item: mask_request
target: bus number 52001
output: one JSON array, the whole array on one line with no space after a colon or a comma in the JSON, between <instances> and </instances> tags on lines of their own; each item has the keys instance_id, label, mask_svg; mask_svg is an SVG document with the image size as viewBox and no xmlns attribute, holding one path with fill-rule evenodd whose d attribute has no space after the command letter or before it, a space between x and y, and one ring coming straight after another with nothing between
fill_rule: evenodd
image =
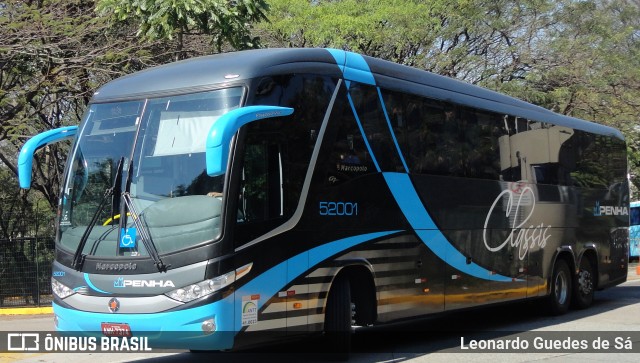
<instances>
[{"instance_id":1,"label":"bus number 52001","mask_svg":"<svg viewBox=\"0 0 640 363\"><path fill-rule=\"evenodd\" d=\"M321 201L319 204L319 214L323 216L358 216L358 203L346 202L329 202Z\"/></svg>"}]
</instances>

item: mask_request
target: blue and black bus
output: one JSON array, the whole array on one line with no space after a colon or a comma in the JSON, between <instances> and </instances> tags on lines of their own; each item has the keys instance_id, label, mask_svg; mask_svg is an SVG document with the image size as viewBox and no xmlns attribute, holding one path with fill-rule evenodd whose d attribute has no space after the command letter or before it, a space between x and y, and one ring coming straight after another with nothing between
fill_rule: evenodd
<instances>
[{"instance_id":1,"label":"blue and black bus","mask_svg":"<svg viewBox=\"0 0 640 363\"><path fill-rule=\"evenodd\" d=\"M21 186L29 188L34 152L43 145L68 138L74 139L60 195L53 280L55 324L60 332L99 332L106 335L148 335L159 345L197 350L235 349L292 337L324 333L338 351L348 348L353 327L376 325L453 310L526 299L538 299L557 315L572 307L585 308L592 304L595 291L625 282L628 273L629 209L626 148L622 134L615 129L562 115L486 89L386 61L335 49L263 49L201 57L149 69L112 81L95 92L81 124L49 131L31 138L22 149L19 161Z\"/></svg>"}]
</instances>

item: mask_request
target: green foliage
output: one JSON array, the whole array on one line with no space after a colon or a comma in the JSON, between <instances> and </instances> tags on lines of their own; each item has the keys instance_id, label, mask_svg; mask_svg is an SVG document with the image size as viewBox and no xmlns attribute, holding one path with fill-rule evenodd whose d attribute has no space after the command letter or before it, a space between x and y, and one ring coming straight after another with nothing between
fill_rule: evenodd
<instances>
[{"instance_id":1,"label":"green foliage","mask_svg":"<svg viewBox=\"0 0 640 363\"><path fill-rule=\"evenodd\" d=\"M328 47L344 49L375 56L402 63L409 64L417 57L422 44L433 40L433 30L439 26L439 20L432 16L430 9L432 5L422 1L374 0L370 1L350 0L341 1L271 0L269 22L259 25L271 34L271 45L299 47Z\"/></svg>"},{"instance_id":2,"label":"green foliage","mask_svg":"<svg viewBox=\"0 0 640 363\"><path fill-rule=\"evenodd\" d=\"M623 0L599 1L571 1L567 0L557 4L551 13L553 26L544 29L547 35L536 48L535 65L526 75L524 80L511 84L500 84L496 88L560 113L598 122L620 129L626 136L629 154L629 165L635 192L640 184L640 178L636 177L640 170L640 130L637 125L640 111L640 15L638 6ZM637 199L638 195L634 193L633 198Z\"/></svg>"},{"instance_id":3,"label":"green foliage","mask_svg":"<svg viewBox=\"0 0 640 363\"><path fill-rule=\"evenodd\" d=\"M19 149L28 137L43 131L65 125L73 125L78 123L91 96L97 87L115 77L169 59L157 56L159 47L153 43L142 43L125 27L111 28L106 19L95 16L93 0L70 0L64 1L45 0L36 2L4 2L0 18L0 128L0 167L17 175L16 158ZM54 211L58 200L59 184L64 166L67 145L52 145L38 152L32 188L39 192Z\"/></svg>"},{"instance_id":4,"label":"green foliage","mask_svg":"<svg viewBox=\"0 0 640 363\"><path fill-rule=\"evenodd\" d=\"M521 0L516 2L503 0L488 2L480 0L438 0L426 2L415 0L374 0L370 1L352 0L335 1L271 0L270 23L262 23L258 26L267 33L266 38L270 46L319 47L333 47L357 52L424 69L476 83L493 78L508 80L520 77L527 68L532 46L542 34L539 30L549 22L546 12L552 2L547 0Z\"/></svg>"},{"instance_id":5,"label":"green foliage","mask_svg":"<svg viewBox=\"0 0 640 363\"><path fill-rule=\"evenodd\" d=\"M113 20L120 22L131 20L138 24L138 35L150 40L169 39L178 38L178 47L182 49L185 35L203 34L212 36L212 42L219 52L226 41L235 49L256 48L259 43L259 39L250 35L250 24L265 19L266 3L262 0L239 0L235 1L217 0L98 0L96 9L100 15L111 16Z\"/></svg>"},{"instance_id":6,"label":"green foliage","mask_svg":"<svg viewBox=\"0 0 640 363\"><path fill-rule=\"evenodd\" d=\"M46 200L39 197L37 193L33 193L26 191L20 191L16 178L5 168L0 168L0 199L0 239L10 239L20 237L47 236L53 235L53 220L54 214Z\"/></svg>"}]
</instances>

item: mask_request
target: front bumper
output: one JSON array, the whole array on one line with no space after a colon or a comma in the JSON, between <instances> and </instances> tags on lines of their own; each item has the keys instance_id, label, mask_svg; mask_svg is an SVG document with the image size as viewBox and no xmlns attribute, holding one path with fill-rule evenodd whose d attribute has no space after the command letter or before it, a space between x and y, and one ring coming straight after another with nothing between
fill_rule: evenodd
<instances>
[{"instance_id":1,"label":"front bumper","mask_svg":"<svg viewBox=\"0 0 640 363\"><path fill-rule=\"evenodd\" d=\"M63 307L53 302L53 310L55 315L57 331L61 334L71 336L102 336L102 323L128 324L132 337L148 337L149 346L153 348L170 349L213 350L225 350L233 348L235 335L234 324L234 308L233 299L229 297L211 304L188 309L145 314L144 313L128 314L87 312ZM213 323L215 327L213 331L203 331L203 322Z\"/></svg>"}]
</instances>

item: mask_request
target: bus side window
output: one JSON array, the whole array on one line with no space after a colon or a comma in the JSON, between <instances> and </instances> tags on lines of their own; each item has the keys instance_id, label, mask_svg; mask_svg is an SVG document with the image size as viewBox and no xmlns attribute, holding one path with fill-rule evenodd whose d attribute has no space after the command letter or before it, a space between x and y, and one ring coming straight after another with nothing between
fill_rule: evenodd
<instances>
[{"instance_id":1,"label":"bus side window","mask_svg":"<svg viewBox=\"0 0 640 363\"><path fill-rule=\"evenodd\" d=\"M283 217L284 213L283 208L282 151L279 144L266 142L247 144L245 148L239 208L243 217L238 219L244 222L252 222L265 221Z\"/></svg>"},{"instance_id":2,"label":"bus side window","mask_svg":"<svg viewBox=\"0 0 640 363\"><path fill-rule=\"evenodd\" d=\"M325 142L326 152L321 152L319 164L326 165L324 181L327 185L335 186L368 174L375 173L376 169L371 155L366 145L362 133L359 128L353 112L347 100L347 89L343 87L338 95L335 107L325 137Z\"/></svg>"},{"instance_id":3,"label":"bus side window","mask_svg":"<svg viewBox=\"0 0 640 363\"><path fill-rule=\"evenodd\" d=\"M260 132L256 129L256 125L250 125L243 148L241 160L240 179L237 196L238 200L234 241L236 246L240 246L272 230L283 223L293 212L287 209L287 198L291 198L295 191L287 177L291 172L288 150L289 146L284 135L277 132Z\"/></svg>"}]
</instances>

